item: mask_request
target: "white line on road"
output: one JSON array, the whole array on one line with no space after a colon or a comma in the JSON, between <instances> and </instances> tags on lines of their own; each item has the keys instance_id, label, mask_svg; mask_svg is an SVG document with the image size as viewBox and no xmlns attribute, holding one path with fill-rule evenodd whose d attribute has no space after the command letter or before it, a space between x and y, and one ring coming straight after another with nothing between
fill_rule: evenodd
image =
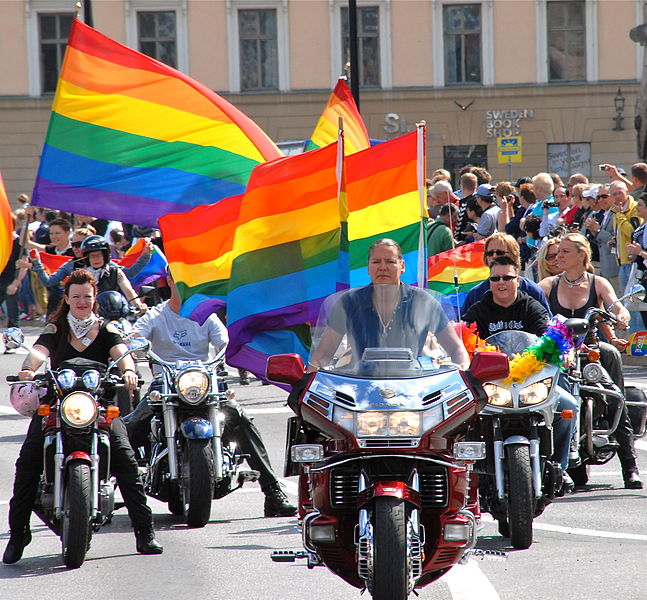
<instances>
[{"instance_id":1,"label":"white line on road","mask_svg":"<svg viewBox=\"0 0 647 600\"><path fill-rule=\"evenodd\" d=\"M499 600L500 598L496 590L475 561L470 559L467 564L455 566L438 580L444 582L449 588L453 600L472 600L477 597L480 600Z\"/></svg>"},{"instance_id":2,"label":"white line on road","mask_svg":"<svg viewBox=\"0 0 647 600\"><path fill-rule=\"evenodd\" d=\"M294 414L292 410L288 407L262 408L248 409L243 406L243 408L248 415L269 414Z\"/></svg>"},{"instance_id":3,"label":"white line on road","mask_svg":"<svg viewBox=\"0 0 647 600\"><path fill-rule=\"evenodd\" d=\"M647 441L643 440L636 440L635 443L635 447L641 450L646 451L647 451Z\"/></svg>"}]
</instances>

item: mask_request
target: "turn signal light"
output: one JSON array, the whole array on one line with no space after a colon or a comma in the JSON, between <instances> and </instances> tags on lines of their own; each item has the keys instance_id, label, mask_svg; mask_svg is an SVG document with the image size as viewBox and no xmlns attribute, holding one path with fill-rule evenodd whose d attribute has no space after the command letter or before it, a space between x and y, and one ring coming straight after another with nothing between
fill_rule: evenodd
<instances>
[{"instance_id":1,"label":"turn signal light","mask_svg":"<svg viewBox=\"0 0 647 600\"><path fill-rule=\"evenodd\" d=\"M574 411L570 409L565 409L561 411L561 415L562 419L569 420L574 418Z\"/></svg>"},{"instance_id":2,"label":"turn signal light","mask_svg":"<svg viewBox=\"0 0 647 600\"><path fill-rule=\"evenodd\" d=\"M588 357L589 361L596 362L599 360L600 356L600 352L598 350L592 349L594 350L589 350L588 355Z\"/></svg>"},{"instance_id":3,"label":"turn signal light","mask_svg":"<svg viewBox=\"0 0 647 600\"><path fill-rule=\"evenodd\" d=\"M37 411L39 416L49 416L51 411L51 408L49 404L42 404L38 406L38 411Z\"/></svg>"},{"instance_id":4,"label":"turn signal light","mask_svg":"<svg viewBox=\"0 0 647 600\"><path fill-rule=\"evenodd\" d=\"M113 419L119 417L120 411L119 413L119 408L120 407L111 405L106 408L106 418L111 419Z\"/></svg>"}]
</instances>

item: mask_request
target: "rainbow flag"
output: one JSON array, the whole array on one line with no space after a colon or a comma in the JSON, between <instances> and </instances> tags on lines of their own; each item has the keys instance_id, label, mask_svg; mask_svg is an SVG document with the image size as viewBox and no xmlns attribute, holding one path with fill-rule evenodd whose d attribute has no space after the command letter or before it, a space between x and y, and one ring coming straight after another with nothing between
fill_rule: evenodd
<instances>
[{"instance_id":1,"label":"rainbow flag","mask_svg":"<svg viewBox=\"0 0 647 600\"><path fill-rule=\"evenodd\" d=\"M183 215L168 215L159 221L171 270L183 301L181 314L202 323L217 306L227 305L227 322L230 338L227 353L228 364L263 374L268 355L283 352L298 352L307 360L310 341L308 323L316 319L322 300L336 291L339 247L339 222L337 172L337 143L318 150L269 162L254 169L243 198L226 199L211 207L201 207Z\"/></svg>"},{"instance_id":2,"label":"rainbow flag","mask_svg":"<svg viewBox=\"0 0 647 600\"><path fill-rule=\"evenodd\" d=\"M168 262L164 254L157 245L153 245L153 251L148 262L138 275L130 280L135 291L139 291L140 287L167 275ZM124 257L120 259L113 259L114 262L126 268L131 267L142 256L145 245L144 239L139 239L132 247L128 249Z\"/></svg>"},{"instance_id":3,"label":"rainbow flag","mask_svg":"<svg viewBox=\"0 0 647 600\"><path fill-rule=\"evenodd\" d=\"M228 291L231 272L234 239L238 225L243 195L233 197L226 198L215 204L196 207L192 211L181 214L169 214L160 218L159 222L166 254L169 259L169 267L183 302L184 312L202 324L210 314L225 305Z\"/></svg>"},{"instance_id":4,"label":"rainbow flag","mask_svg":"<svg viewBox=\"0 0 647 600\"><path fill-rule=\"evenodd\" d=\"M367 268L368 249L373 242L380 238L392 238L402 246L405 269L402 280L407 283L415 285L419 284L418 263L422 252L424 256L424 234L421 241L421 230L424 231L424 203L421 209L420 188L424 189L424 178L419 175L419 162L425 158L419 156L418 132L414 131L347 157L345 161L345 187L348 212L348 227L350 286L355 287L370 284Z\"/></svg>"},{"instance_id":5,"label":"rainbow flag","mask_svg":"<svg viewBox=\"0 0 647 600\"><path fill-rule=\"evenodd\" d=\"M489 270L483 263L483 255L485 244L485 239L434 255L428 258L428 287L440 303L450 319L459 321L461 309L466 295L474 287L489 277Z\"/></svg>"},{"instance_id":6,"label":"rainbow flag","mask_svg":"<svg viewBox=\"0 0 647 600\"><path fill-rule=\"evenodd\" d=\"M14 228L10 205L7 197L3 179L0 173L0 272L4 269L8 262L11 255L13 244L13 234Z\"/></svg>"},{"instance_id":7,"label":"rainbow flag","mask_svg":"<svg viewBox=\"0 0 647 600\"><path fill-rule=\"evenodd\" d=\"M31 204L156 228L159 217L170 212L187 212L195 207L243 192L253 168L260 163L282 156L280 151L258 126L237 109L208 88L173 68L119 44L79 21L74 19L53 105L51 117Z\"/></svg>"},{"instance_id":8,"label":"rainbow flag","mask_svg":"<svg viewBox=\"0 0 647 600\"><path fill-rule=\"evenodd\" d=\"M344 147L345 156L370 147L368 132L360 114L345 77L341 77L335 87L310 139L306 142L304 150L306 151L326 146L337 141L338 135L339 117L343 117L345 142Z\"/></svg>"}]
</instances>

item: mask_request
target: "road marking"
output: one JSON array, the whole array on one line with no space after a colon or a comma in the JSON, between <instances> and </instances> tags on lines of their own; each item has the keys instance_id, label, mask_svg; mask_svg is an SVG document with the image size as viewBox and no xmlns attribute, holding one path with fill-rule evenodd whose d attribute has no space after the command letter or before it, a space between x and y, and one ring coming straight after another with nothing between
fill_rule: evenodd
<instances>
[{"instance_id":1,"label":"road marking","mask_svg":"<svg viewBox=\"0 0 647 600\"><path fill-rule=\"evenodd\" d=\"M292 410L288 407L263 408L247 409L243 403L243 408L246 414L250 415L265 414L294 414Z\"/></svg>"},{"instance_id":2,"label":"road marking","mask_svg":"<svg viewBox=\"0 0 647 600\"><path fill-rule=\"evenodd\" d=\"M636 440L635 443L635 447L641 450L646 451L647 451L647 441L641 440Z\"/></svg>"},{"instance_id":3,"label":"road marking","mask_svg":"<svg viewBox=\"0 0 647 600\"><path fill-rule=\"evenodd\" d=\"M14 408L5 406L0 406L0 415L15 415L19 414Z\"/></svg>"},{"instance_id":4,"label":"road marking","mask_svg":"<svg viewBox=\"0 0 647 600\"><path fill-rule=\"evenodd\" d=\"M479 600L499 600L500 597L490 581L480 569L477 563L472 558L464 565L456 565L447 573L441 577L438 581L443 581L449 588L453 600L470 600L474 598L479 598Z\"/></svg>"},{"instance_id":5,"label":"road marking","mask_svg":"<svg viewBox=\"0 0 647 600\"><path fill-rule=\"evenodd\" d=\"M572 528L533 521L533 528L542 530L575 535L625 540L630 540L647 541L647 535L643 534L636 534L608 531L580 528ZM489 515L482 515L482 522L495 523L495 520Z\"/></svg>"}]
</instances>

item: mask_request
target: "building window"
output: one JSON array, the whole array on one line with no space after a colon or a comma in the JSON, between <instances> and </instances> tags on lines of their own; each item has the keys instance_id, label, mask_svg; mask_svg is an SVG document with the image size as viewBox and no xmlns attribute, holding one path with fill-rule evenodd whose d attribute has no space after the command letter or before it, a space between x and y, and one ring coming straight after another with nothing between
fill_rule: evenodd
<instances>
[{"instance_id":1,"label":"building window","mask_svg":"<svg viewBox=\"0 0 647 600\"><path fill-rule=\"evenodd\" d=\"M487 169L487 145L467 145L443 146L443 168L449 171L452 177L452 183L453 189L459 188L460 172L466 165L471 165L481 167Z\"/></svg>"},{"instance_id":2,"label":"building window","mask_svg":"<svg viewBox=\"0 0 647 600\"><path fill-rule=\"evenodd\" d=\"M548 72L549 81L582 81L586 79L586 33L585 2L581 0L575 1L547 1L547 16Z\"/></svg>"},{"instance_id":3,"label":"building window","mask_svg":"<svg viewBox=\"0 0 647 600\"><path fill-rule=\"evenodd\" d=\"M142 11L137 13L137 30L139 51L174 68L177 68L177 27L175 11Z\"/></svg>"},{"instance_id":4,"label":"building window","mask_svg":"<svg viewBox=\"0 0 647 600\"><path fill-rule=\"evenodd\" d=\"M73 18L73 13L41 13L38 15L39 31L41 90L44 93L55 92Z\"/></svg>"},{"instance_id":5,"label":"building window","mask_svg":"<svg viewBox=\"0 0 647 600\"><path fill-rule=\"evenodd\" d=\"M482 82L481 8L480 4L443 5L443 29L445 64L445 84L477 84Z\"/></svg>"},{"instance_id":6,"label":"building window","mask_svg":"<svg viewBox=\"0 0 647 600\"><path fill-rule=\"evenodd\" d=\"M278 89L279 81L277 18L276 9L263 9L261 10L238 10L238 18L240 49L240 84L241 90L253 90Z\"/></svg>"},{"instance_id":7,"label":"building window","mask_svg":"<svg viewBox=\"0 0 647 600\"><path fill-rule=\"evenodd\" d=\"M358 60L361 67L359 79L361 87L380 87L381 83L380 74L380 28L379 7L375 6L357 7ZM341 67L343 72L345 66L350 60L349 12L347 7L341 7L342 63Z\"/></svg>"},{"instance_id":8,"label":"building window","mask_svg":"<svg viewBox=\"0 0 647 600\"><path fill-rule=\"evenodd\" d=\"M574 173L581 173L588 177L591 177L591 152L590 143L585 142L583 143L572 143L548 144L548 171L552 173L556 173L564 180Z\"/></svg>"}]
</instances>

